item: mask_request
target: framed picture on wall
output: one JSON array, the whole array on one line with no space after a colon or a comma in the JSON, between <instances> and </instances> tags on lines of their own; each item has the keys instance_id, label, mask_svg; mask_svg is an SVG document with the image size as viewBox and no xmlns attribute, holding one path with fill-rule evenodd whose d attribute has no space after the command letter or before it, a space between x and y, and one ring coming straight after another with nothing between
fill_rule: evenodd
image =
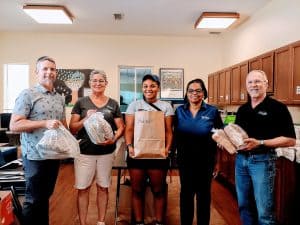
<instances>
[{"instance_id":1,"label":"framed picture on wall","mask_svg":"<svg viewBox=\"0 0 300 225\"><path fill-rule=\"evenodd\" d=\"M161 90L161 99L171 99L169 100L176 99L183 99L184 95L184 69L182 68L160 68L160 72Z\"/></svg>"},{"instance_id":2,"label":"framed picture on wall","mask_svg":"<svg viewBox=\"0 0 300 225\"><path fill-rule=\"evenodd\" d=\"M66 105L68 105L73 106L80 96L81 97L88 95L89 85L88 80L89 82L89 75L92 70L93 69L59 69L61 68L57 69L57 78L54 84L56 91L64 96Z\"/></svg>"}]
</instances>

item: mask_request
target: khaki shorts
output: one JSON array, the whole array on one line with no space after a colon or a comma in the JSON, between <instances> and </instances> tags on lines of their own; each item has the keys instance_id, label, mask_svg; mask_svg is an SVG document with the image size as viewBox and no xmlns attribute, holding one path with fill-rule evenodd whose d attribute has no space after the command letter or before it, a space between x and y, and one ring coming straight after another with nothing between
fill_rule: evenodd
<instances>
[{"instance_id":1,"label":"khaki shorts","mask_svg":"<svg viewBox=\"0 0 300 225\"><path fill-rule=\"evenodd\" d=\"M97 185L105 188L110 186L111 180L111 174L114 157L113 153L109 154L101 155L86 155L82 154L77 158L74 159L75 179L75 183L74 187L77 189L85 189L90 186L95 178Z\"/></svg>"}]
</instances>

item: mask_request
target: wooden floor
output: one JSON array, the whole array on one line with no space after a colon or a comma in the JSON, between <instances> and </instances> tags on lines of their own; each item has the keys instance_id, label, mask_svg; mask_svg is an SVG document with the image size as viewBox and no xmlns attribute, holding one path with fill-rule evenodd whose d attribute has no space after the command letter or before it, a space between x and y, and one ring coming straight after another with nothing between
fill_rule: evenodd
<instances>
[{"instance_id":1,"label":"wooden floor","mask_svg":"<svg viewBox=\"0 0 300 225\"><path fill-rule=\"evenodd\" d=\"M76 191L73 186L74 180L73 163L66 164L62 164L54 193L50 202L50 225L79 225L77 213L76 198ZM214 179L212 187L211 225L240 225L237 209L236 202L232 194ZM180 225L179 218L179 183L178 176L173 176L171 183L168 177L168 201L167 216L166 220L168 225ZM112 184L110 188L109 203L106 219L106 225L114 225L116 182L116 176L113 176L112 180ZM95 225L97 220L97 215L95 199L96 193L95 185L94 184L90 194L90 201L88 219L89 225ZM129 224L127 221L121 221L117 223L120 225Z\"/></svg>"}]
</instances>

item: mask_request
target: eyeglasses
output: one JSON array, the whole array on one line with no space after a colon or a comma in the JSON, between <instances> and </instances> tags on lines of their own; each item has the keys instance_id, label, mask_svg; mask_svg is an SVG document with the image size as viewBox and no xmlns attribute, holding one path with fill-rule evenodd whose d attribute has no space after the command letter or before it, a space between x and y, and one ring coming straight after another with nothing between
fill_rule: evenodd
<instances>
[{"instance_id":1,"label":"eyeglasses","mask_svg":"<svg viewBox=\"0 0 300 225\"><path fill-rule=\"evenodd\" d=\"M259 85L263 83L263 82L267 82L264 80L249 80L248 82L247 80L247 85Z\"/></svg>"},{"instance_id":2,"label":"eyeglasses","mask_svg":"<svg viewBox=\"0 0 300 225\"><path fill-rule=\"evenodd\" d=\"M107 82L105 80L101 80L94 79L90 80L92 83L97 84L95 83L100 83L101 84Z\"/></svg>"},{"instance_id":3,"label":"eyeglasses","mask_svg":"<svg viewBox=\"0 0 300 225\"><path fill-rule=\"evenodd\" d=\"M199 94L203 92L204 91L200 88L198 89L189 89L186 91L190 94L194 94L193 93Z\"/></svg>"}]
</instances>

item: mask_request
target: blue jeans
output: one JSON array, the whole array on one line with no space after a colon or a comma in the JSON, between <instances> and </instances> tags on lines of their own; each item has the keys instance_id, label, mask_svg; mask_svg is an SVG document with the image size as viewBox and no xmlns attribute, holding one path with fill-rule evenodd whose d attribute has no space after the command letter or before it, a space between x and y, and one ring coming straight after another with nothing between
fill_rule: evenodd
<instances>
[{"instance_id":1,"label":"blue jeans","mask_svg":"<svg viewBox=\"0 0 300 225\"><path fill-rule=\"evenodd\" d=\"M236 158L235 167L235 177L236 187L240 217L243 225L275 225L274 202L274 186L276 171L276 154L273 152L263 154L248 154L238 153Z\"/></svg>"},{"instance_id":2,"label":"blue jeans","mask_svg":"<svg viewBox=\"0 0 300 225\"><path fill-rule=\"evenodd\" d=\"M59 160L43 160L37 161L33 160L29 160L23 157L23 163L24 167L26 184L25 195L25 200L23 206L23 217L24 225L49 225L49 199L53 192L58 174L60 162Z\"/></svg>"}]
</instances>

